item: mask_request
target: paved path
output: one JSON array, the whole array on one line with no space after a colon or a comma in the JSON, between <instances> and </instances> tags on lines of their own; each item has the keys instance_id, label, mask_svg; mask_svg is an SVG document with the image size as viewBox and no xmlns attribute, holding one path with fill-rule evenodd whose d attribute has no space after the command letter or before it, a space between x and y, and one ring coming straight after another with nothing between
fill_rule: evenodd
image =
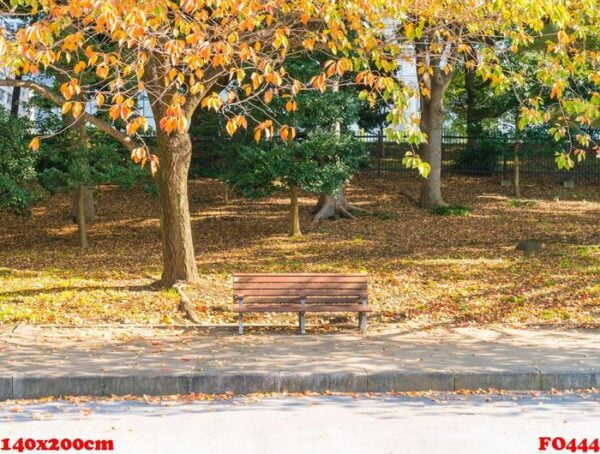
<instances>
[{"instance_id":1,"label":"paved path","mask_svg":"<svg viewBox=\"0 0 600 454\"><path fill-rule=\"evenodd\" d=\"M441 394L428 397L325 397L268 399L251 401L241 398L229 401L184 403L178 402L149 403L134 401L88 402L78 404L55 402L28 405L0 404L0 438L76 438L114 441L115 453L157 453L174 452L197 453L336 453L373 453L450 454L537 453L540 436L593 439L600 437L600 396L571 394L560 396L543 394L538 397L520 394L500 396L462 396Z\"/></svg>"},{"instance_id":2,"label":"paved path","mask_svg":"<svg viewBox=\"0 0 600 454\"><path fill-rule=\"evenodd\" d=\"M145 376L149 381L158 376L174 377L174 382L156 391L160 393L233 389L239 392L298 390L305 386L312 390L373 391L422 389L498 388L517 389L581 388L600 387L600 332L596 330L579 330L517 329L498 327L478 328L434 328L430 330L402 328L372 333L365 338L353 332L302 336L264 330L257 334L236 335L233 328L197 329L102 328L74 329L19 326L15 331L5 328L0 334L0 401L2 397L2 376L14 381L4 383L4 390L33 389L31 383L17 386L17 378L40 377L48 378L65 377L137 377L139 381L121 388L133 393ZM213 386L194 386L189 376L213 376ZM223 376L238 377L227 383L214 381ZM114 384L107 384L106 392L110 392ZM403 374L399 382L394 374ZM150 387L144 392L155 393Z\"/></svg>"}]
</instances>

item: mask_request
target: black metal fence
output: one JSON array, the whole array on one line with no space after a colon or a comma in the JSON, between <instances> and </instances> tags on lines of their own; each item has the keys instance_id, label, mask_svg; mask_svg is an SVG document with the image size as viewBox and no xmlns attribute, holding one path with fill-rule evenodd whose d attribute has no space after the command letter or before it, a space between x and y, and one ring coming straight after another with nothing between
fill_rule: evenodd
<instances>
[{"instance_id":1,"label":"black metal fence","mask_svg":"<svg viewBox=\"0 0 600 454\"><path fill-rule=\"evenodd\" d=\"M586 159L576 163L574 168L568 171L559 169L555 160L557 152L563 151L563 145L541 140L525 140L516 145L514 140L503 136L471 137L448 134L444 134L442 148L442 174L459 174L483 176L503 176L508 179L514 171L517 154L520 174L569 179L600 181L600 159L596 158L595 152L589 151ZM371 158L368 170L376 176L381 177L390 172L410 172L401 162L407 150L419 151L406 144L387 141L382 134L365 134L355 136L368 145Z\"/></svg>"}]
</instances>

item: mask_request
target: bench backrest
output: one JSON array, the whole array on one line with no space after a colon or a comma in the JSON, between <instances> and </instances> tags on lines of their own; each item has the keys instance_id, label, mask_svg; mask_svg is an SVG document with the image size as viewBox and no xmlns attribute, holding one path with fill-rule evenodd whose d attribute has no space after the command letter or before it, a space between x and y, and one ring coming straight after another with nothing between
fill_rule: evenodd
<instances>
[{"instance_id":1,"label":"bench backrest","mask_svg":"<svg viewBox=\"0 0 600 454\"><path fill-rule=\"evenodd\" d=\"M360 302L368 296L367 274L355 274L291 273L289 274L233 274L233 287L234 301L239 301L242 297L244 304L301 303L355 303Z\"/></svg>"}]
</instances>

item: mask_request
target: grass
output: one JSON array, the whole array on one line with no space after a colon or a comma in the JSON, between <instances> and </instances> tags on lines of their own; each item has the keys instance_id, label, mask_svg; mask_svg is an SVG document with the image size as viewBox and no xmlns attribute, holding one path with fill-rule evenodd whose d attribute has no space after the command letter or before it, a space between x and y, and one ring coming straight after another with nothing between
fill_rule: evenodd
<instances>
[{"instance_id":1,"label":"grass","mask_svg":"<svg viewBox=\"0 0 600 454\"><path fill-rule=\"evenodd\" d=\"M520 208L524 207L529 208L537 207L539 205L539 201L535 200L517 199L511 199L507 201L508 206L512 207L513 208Z\"/></svg>"},{"instance_id":2,"label":"grass","mask_svg":"<svg viewBox=\"0 0 600 454\"><path fill-rule=\"evenodd\" d=\"M416 193L420 178L403 175L378 181L365 176L356 179L346 193L351 202L371 213L353 220L325 221L314 227L310 222L314 196L301 197L302 239L288 238L288 198L283 195L255 202L235 198L224 204L222 186L208 179L190 183L190 200L196 256L201 276L199 283L188 288L201 318L208 323L236 322L231 310L231 272L367 272L370 277L370 301L375 311L369 321L375 327L404 321L464 323L514 322L587 324L600 322L600 232L600 192L597 185L578 184L578 193L530 181L524 188L528 199L536 202L535 210L515 210L510 203L510 190L486 178L447 177L443 182L446 201L459 200L473 210L470 216L437 216L414 206L402 193ZM90 248L83 253L78 247L76 227L68 221L69 196L55 195L35 206L30 220L4 215L0 230L0 324L31 323L77 324L186 323L177 309L178 299L175 291L156 291L148 285L160 276L160 236L155 202L140 191L102 187L98 192L99 220L90 226ZM513 249L520 240L533 237L542 239L546 246L541 254L527 258ZM296 323L295 314L260 314L248 316L249 321ZM309 323L327 326L332 317L310 314ZM560 200L552 200L558 190Z\"/></svg>"}]
</instances>

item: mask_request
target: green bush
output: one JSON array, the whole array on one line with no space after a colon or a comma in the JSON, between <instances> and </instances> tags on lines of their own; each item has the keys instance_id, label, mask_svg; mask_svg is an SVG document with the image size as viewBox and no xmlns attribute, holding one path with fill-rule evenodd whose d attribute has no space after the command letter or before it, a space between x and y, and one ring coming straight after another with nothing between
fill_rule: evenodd
<instances>
[{"instance_id":1,"label":"green bush","mask_svg":"<svg viewBox=\"0 0 600 454\"><path fill-rule=\"evenodd\" d=\"M21 215L29 214L31 204L35 202L39 196L35 186L36 174L35 166L36 160L36 154L28 148L26 134L28 125L24 121L10 116L4 109L0 108L0 207Z\"/></svg>"}]
</instances>

